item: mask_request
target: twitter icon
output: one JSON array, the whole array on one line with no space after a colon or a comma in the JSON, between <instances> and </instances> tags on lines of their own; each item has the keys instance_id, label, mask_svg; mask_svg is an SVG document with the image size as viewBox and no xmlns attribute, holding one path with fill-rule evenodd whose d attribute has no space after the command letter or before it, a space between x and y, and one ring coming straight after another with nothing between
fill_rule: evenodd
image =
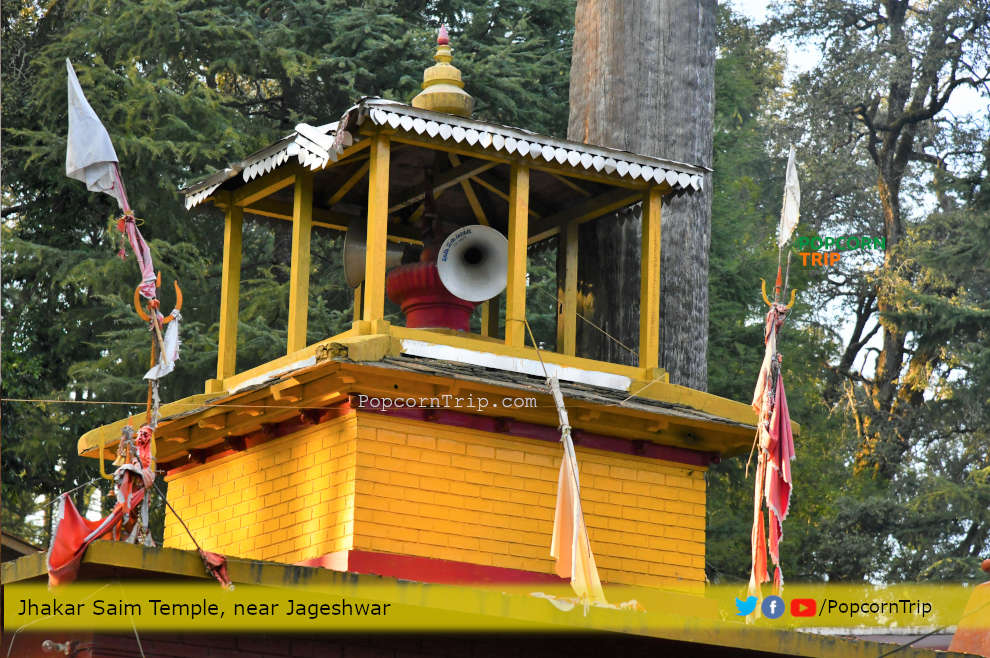
<instances>
[{"instance_id":1,"label":"twitter icon","mask_svg":"<svg viewBox=\"0 0 990 658\"><path fill-rule=\"evenodd\" d=\"M735 600L735 605L737 609L737 616L746 616L752 613L755 609L758 600L756 596L751 595L744 600L737 598Z\"/></svg>"}]
</instances>

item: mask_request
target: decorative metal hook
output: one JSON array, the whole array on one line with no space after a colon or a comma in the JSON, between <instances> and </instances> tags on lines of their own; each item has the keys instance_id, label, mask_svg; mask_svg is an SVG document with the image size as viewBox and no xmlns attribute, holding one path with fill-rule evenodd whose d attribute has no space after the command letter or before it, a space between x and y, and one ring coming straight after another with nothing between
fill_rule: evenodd
<instances>
[{"instance_id":1,"label":"decorative metal hook","mask_svg":"<svg viewBox=\"0 0 990 658\"><path fill-rule=\"evenodd\" d=\"M133 301L136 312L143 321L147 323L151 322L151 317L141 308L140 299L140 286L135 288ZM183 302L183 296L177 280L173 281L176 294L176 305L173 312L181 310ZM163 319L162 324L167 324L174 319L174 315L170 314ZM161 272L159 271L157 277L156 286L161 286Z\"/></svg>"},{"instance_id":2,"label":"decorative metal hook","mask_svg":"<svg viewBox=\"0 0 990 658\"><path fill-rule=\"evenodd\" d=\"M761 278L761 291L762 297L764 301L767 305L771 307L773 306L773 302L771 302L767 295L766 288L766 280ZM796 296L796 289L792 289L789 302L785 307L788 311L794 305Z\"/></svg>"},{"instance_id":3,"label":"decorative metal hook","mask_svg":"<svg viewBox=\"0 0 990 658\"><path fill-rule=\"evenodd\" d=\"M98 457L100 474L102 478L109 480L113 480L114 478L112 474L108 474L105 467L105 459L106 437L102 435L99 441L99 453Z\"/></svg>"}]
</instances>

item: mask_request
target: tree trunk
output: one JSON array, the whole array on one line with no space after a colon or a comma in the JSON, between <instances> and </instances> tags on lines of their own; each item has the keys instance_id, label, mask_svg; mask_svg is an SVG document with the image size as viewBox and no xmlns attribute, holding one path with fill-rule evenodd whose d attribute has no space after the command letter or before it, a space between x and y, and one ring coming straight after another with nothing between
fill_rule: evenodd
<instances>
[{"instance_id":1,"label":"tree trunk","mask_svg":"<svg viewBox=\"0 0 990 658\"><path fill-rule=\"evenodd\" d=\"M714 100L715 0L641 0L636 2L578 0L570 82L569 139L711 167ZM708 275L711 211L711 175L707 175L702 192L666 199L662 211L660 365L670 373L670 382L702 390L707 389ZM588 303L578 311L626 346L638 345L638 312L640 212L608 216L582 226L579 243L581 301ZM599 330L581 322L578 340L579 355L633 363L634 357Z\"/></svg>"}]
</instances>

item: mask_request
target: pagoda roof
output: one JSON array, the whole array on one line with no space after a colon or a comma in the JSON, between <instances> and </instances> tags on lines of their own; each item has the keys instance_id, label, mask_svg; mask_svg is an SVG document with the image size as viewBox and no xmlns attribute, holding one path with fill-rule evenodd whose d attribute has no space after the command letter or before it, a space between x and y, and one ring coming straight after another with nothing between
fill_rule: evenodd
<instances>
[{"instance_id":1,"label":"pagoda roof","mask_svg":"<svg viewBox=\"0 0 990 658\"><path fill-rule=\"evenodd\" d=\"M226 183L239 176L246 183L295 159L299 165L316 171L337 160L345 149L364 138L359 132L362 127L372 126L427 139L439 145L467 147L481 156L527 158L537 165L551 165L559 169L600 176L615 183L634 186L665 185L675 194L696 192L701 189L708 168L611 148L561 139L506 125L416 108L406 104L375 97L366 97L347 110L339 120L319 126L299 123L292 133L241 160L181 188L187 209L195 207Z\"/></svg>"}]
</instances>

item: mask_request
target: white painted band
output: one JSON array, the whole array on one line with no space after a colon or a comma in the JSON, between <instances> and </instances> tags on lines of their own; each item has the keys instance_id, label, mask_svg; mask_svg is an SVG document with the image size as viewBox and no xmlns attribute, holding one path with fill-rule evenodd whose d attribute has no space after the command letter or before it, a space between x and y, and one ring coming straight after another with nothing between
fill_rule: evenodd
<instances>
[{"instance_id":1,"label":"white painted band","mask_svg":"<svg viewBox=\"0 0 990 658\"><path fill-rule=\"evenodd\" d=\"M405 354L491 368L500 370L544 377L543 364L537 360L513 357L430 343L417 340L403 339L401 351ZM561 380L585 384L622 391L628 391L632 382L629 377L562 366L546 362L546 373Z\"/></svg>"}]
</instances>

